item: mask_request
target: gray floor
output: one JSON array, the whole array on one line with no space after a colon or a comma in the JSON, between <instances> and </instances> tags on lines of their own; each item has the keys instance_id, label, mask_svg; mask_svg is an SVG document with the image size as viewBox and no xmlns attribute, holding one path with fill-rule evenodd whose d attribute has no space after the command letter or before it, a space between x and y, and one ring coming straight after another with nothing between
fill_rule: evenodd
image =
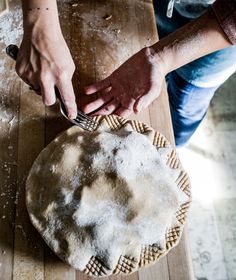
<instances>
[{"instance_id":1,"label":"gray floor","mask_svg":"<svg viewBox=\"0 0 236 280\"><path fill-rule=\"evenodd\" d=\"M185 168L189 173L192 184L193 201L188 220L190 241L193 260L195 277L199 280L236 280L236 73L218 90L212 102L206 117L187 147L179 150L180 157Z\"/></svg>"}]
</instances>

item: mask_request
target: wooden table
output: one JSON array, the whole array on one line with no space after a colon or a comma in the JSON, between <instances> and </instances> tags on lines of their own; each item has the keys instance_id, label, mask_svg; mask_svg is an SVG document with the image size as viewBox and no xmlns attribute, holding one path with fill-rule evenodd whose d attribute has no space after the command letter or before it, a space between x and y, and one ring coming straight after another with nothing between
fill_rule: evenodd
<instances>
[{"instance_id":1,"label":"wooden table","mask_svg":"<svg viewBox=\"0 0 236 280\"><path fill-rule=\"evenodd\" d=\"M0 59L5 59L6 70L0 77L4 83L0 90L0 111L5 114L0 121L0 244L0 280L16 279L75 280L84 280L89 278L81 273L76 271L60 261L48 248L31 224L28 217L25 204L25 182L29 170L38 153L60 132L70 126L60 115L57 105L45 109L39 97L29 91L27 87L16 76L14 72L14 62L7 58L1 53ZM74 78L74 85L77 95L81 94L82 88L86 85L105 77L130 56L142 48L153 43L158 39L153 8L151 0L116 0L94 1L88 0L76 1L65 1L59 5L62 29L71 51L77 68ZM113 276L108 279L145 280L188 280L193 279L191 262L186 231L178 246L169 253L167 257L162 258L157 264L126 277L122 276ZM161 95L147 110L135 117L161 132L174 144L173 135L165 84ZM10 9L17 7L20 1L12 0ZM0 41L0 47L4 48L4 43Z\"/></svg>"},{"instance_id":2,"label":"wooden table","mask_svg":"<svg viewBox=\"0 0 236 280\"><path fill-rule=\"evenodd\" d=\"M4 15L7 11L8 9L8 2L5 0L0 0L0 17Z\"/></svg>"}]
</instances>

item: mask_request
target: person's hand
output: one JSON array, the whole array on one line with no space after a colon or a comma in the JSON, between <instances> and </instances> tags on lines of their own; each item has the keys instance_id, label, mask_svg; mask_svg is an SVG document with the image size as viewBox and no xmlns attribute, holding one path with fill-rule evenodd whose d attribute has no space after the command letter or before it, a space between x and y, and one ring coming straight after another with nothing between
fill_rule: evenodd
<instances>
[{"instance_id":1,"label":"person's hand","mask_svg":"<svg viewBox=\"0 0 236 280\"><path fill-rule=\"evenodd\" d=\"M133 113L139 112L146 108L160 94L163 81L166 74L164 64L160 56L150 48L144 48L130 58L108 77L101 81L85 88L85 94L90 95L99 92L101 93L97 99L85 105L83 109L85 113L91 113L94 115L103 115L114 114L125 117Z\"/></svg>"},{"instance_id":2,"label":"person's hand","mask_svg":"<svg viewBox=\"0 0 236 280\"><path fill-rule=\"evenodd\" d=\"M23 40L17 57L16 68L17 74L28 84L35 90L41 94L45 105L49 106L55 103L56 99L55 92L55 87L57 87L64 102L67 109L68 117L75 118L77 113L77 109L74 92L71 80L75 69L75 66L69 50L61 32L59 24L45 24L45 20L38 18L34 23L30 22L30 24L25 24Z\"/></svg>"}]
</instances>

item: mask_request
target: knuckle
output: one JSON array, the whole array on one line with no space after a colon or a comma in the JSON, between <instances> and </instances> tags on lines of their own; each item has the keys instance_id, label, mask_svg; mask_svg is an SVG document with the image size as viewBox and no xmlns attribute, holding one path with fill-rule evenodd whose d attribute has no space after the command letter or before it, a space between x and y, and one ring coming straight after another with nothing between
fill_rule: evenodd
<instances>
[{"instance_id":1,"label":"knuckle","mask_svg":"<svg viewBox=\"0 0 236 280\"><path fill-rule=\"evenodd\" d=\"M73 63L60 67L58 66L55 71L55 78L60 81L61 80L71 79L75 71L75 64Z\"/></svg>"},{"instance_id":2,"label":"knuckle","mask_svg":"<svg viewBox=\"0 0 236 280\"><path fill-rule=\"evenodd\" d=\"M56 70L56 74L55 75L57 80L65 80L67 79L69 75L68 76L68 71L62 68L60 68Z\"/></svg>"},{"instance_id":3,"label":"knuckle","mask_svg":"<svg viewBox=\"0 0 236 280\"><path fill-rule=\"evenodd\" d=\"M51 79L51 75L47 72L42 72L39 74L39 78L42 83L46 83L47 82Z\"/></svg>"},{"instance_id":4,"label":"knuckle","mask_svg":"<svg viewBox=\"0 0 236 280\"><path fill-rule=\"evenodd\" d=\"M75 64L73 62L70 67L71 73L74 73L75 69Z\"/></svg>"}]
</instances>

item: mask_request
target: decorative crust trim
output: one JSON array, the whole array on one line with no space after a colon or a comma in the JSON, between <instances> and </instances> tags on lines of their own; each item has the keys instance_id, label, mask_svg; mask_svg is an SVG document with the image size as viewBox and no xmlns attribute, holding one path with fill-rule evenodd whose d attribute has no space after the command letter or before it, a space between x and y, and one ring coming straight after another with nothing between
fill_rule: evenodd
<instances>
[{"instance_id":1,"label":"decorative crust trim","mask_svg":"<svg viewBox=\"0 0 236 280\"><path fill-rule=\"evenodd\" d=\"M139 268L148 266L156 262L178 244L182 234L187 212L189 208L191 201L190 181L188 175L183 169L177 155L176 151L171 146L167 139L159 132L155 132L152 128L145 124L135 120L129 120L114 115L100 116L93 118L100 124L104 119L111 130L118 130L129 125L136 132L147 135L151 135L151 143L159 149L168 149L167 158L167 165L172 169L179 169L179 176L176 182L176 186L180 188L189 198L189 201L181 205L180 209L176 213L176 217L180 225L168 229L165 236L166 242L164 249L160 248L157 244L145 245L142 246L139 260L132 256L120 256L119 260L113 274L129 274L138 270ZM100 277L107 275L106 272L107 268L94 257L92 257L86 267L84 271L87 275Z\"/></svg>"}]
</instances>

